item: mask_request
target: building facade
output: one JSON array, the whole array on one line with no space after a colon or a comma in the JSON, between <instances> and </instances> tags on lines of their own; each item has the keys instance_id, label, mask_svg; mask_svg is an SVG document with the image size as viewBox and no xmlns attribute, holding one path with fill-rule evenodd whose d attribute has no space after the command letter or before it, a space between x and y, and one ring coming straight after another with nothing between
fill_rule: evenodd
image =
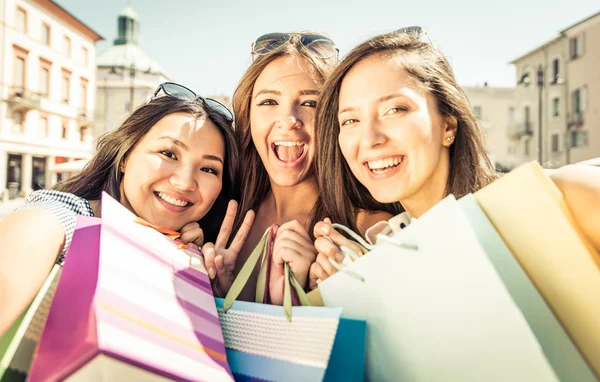
<instances>
[{"instance_id":1,"label":"building facade","mask_svg":"<svg viewBox=\"0 0 600 382\"><path fill-rule=\"evenodd\" d=\"M474 87L462 87L469 100L474 114L477 119L486 139L486 148L489 157L496 167L502 170L508 169L512 169L515 165L509 143L510 143L506 132L511 122L511 118L514 118L515 103L514 99L515 95L515 88L504 88L490 87L486 85L482 86Z\"/></svg>"},{"instance_id":2,"label":"building facade","mask_svg":"<svg viewBox=\"0 0 600 382\"><path fill-rule=\"evenodd\" d=\"M516 66L517 80L517 89L515 95L515 120L509 127L508 135L516 163L537 160L551 167L556 167L600 156L600 12L560 32L558 36L511 62Z\"/></svg>"},{"instance_id":3,"label":"building facade","mask_svg":"<svg viewBox=\"0 0 600 382\"><path fill-rule=\"evenodd\" d=\"M129 5L119 14L117 19L118 35L111 47L99 55L96 62L97 68L96 112L94 123L94 135L97 137L118 127L136 107L148 100L160 83L171 80L170 78L157 62L147 55L140 46L140 24L139 17Z\"/></svg>"},{"instance_id":4,"label":"building facade","mask_svg":"<svg viewBox=\"0 0 600 382\"><path fill-rule=\"evenodd\" d=\"M103 38L52 0L6 0L1 2L0 13L0 193L3 198L29 195L32 190L49 187L56 183L59 175L52 171L56 164L91 156L93 140L90 129L94 117L96 76L95 69L95 43Z\"/></svg>"}]
</instances>

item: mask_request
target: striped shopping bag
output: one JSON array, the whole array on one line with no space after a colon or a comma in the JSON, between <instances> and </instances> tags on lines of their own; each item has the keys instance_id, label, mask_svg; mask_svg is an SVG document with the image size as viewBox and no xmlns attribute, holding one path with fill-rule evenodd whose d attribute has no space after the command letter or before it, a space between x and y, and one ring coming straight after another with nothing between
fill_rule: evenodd
<instances>
[{"instance_id":1,"label":"striped shopping bag","mask_svg":"<svg viewBox=\"0 0 600 382\"><path fill-rule=\"evenodd\" d=\"M208 276L200 264L192 268L189 251L184 250L172 239L147 226L136 223L133 215L116 201L105 194L102 200L102 219L81 217L76 230L29 376L29 381L109 381L124 380L163 381L167 380L196 381L233 381L226 355L223 336Z\"/></svg>"}]
</instances>

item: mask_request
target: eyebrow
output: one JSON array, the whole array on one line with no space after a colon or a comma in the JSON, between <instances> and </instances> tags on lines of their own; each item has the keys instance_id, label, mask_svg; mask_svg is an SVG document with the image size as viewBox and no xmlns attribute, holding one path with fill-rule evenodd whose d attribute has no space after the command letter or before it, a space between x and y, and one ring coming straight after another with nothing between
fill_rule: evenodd
<instances>
[{"instance_id":1,"label":"eyebrow","mask_svg":"<svg viewBox=\"0 0 600 382\"><path fill-rule=\"evenodd\" d=\"M264 89L260 91L255 95L255 98L263 94L272 94L280 96L282 95L282 92L275 90ZM299 96L300 95L320 95L320 90L312 89L307 89L298 91Z\"/></svg>"},{"instance_id":2,"label":"eyebrow","mask_svg":"<svg viewBox=\"0 0 600 382\"><path fill-rule=\"evenodd\" d=\"M380 103L385 102L395 98L403 97L407 97L404 95L399 93L395 93L379 98L378 101ZM339 115L346 112L354 111L356 109L353 107L347 107L338 112L338 116Z\"/></svg>"},{"instance_id":3,"label":"eyebrow","mask_svg":"<svg viewBox=\"0 0 600 382\"><path fill-rule=\"evenodd\" d=\"M180 141L172 137L167 136L163 136L158 138L159 139L166 139L171 141L176 145L182 148L187 151L189 151L189 147L187 145ZM204 159L216 161L222 164L224 164L224 163L223 159L218 156L206 154L202 156Z\"/></svg>"}]
</instances>

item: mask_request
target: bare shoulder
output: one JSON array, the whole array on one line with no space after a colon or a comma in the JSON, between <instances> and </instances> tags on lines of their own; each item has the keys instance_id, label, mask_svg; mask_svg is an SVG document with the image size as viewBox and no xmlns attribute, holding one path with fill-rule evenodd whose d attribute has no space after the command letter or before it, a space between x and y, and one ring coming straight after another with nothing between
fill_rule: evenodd
<instances>
[{"instance_id":1,"label":"bare shoulder","mask_svg":"<svg viewBox=\"0 0 600 382\"><path fill-rule=\"evenodd\" d=\"M386 221L393 217L393 215L389 213L381 211L371 211L359 210L357 216L356 223L361 235L364 235L367 229L371 227L377 223L381 221Z\"/></svg>"}]
</instances>

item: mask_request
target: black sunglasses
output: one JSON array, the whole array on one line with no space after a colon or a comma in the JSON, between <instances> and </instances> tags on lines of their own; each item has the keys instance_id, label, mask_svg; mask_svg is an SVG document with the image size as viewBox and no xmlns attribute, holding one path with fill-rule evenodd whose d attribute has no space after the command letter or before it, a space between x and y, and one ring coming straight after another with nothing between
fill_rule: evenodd
<instances>
[{"instance_id":1,"label":"black sunglasses","mask_svg":"<svg viewBox=\"0 0 600 382\"><path fill-rule=\"evenodd\" d=\"M234 117L231 111L224 105L218 101L210 98L205 98L198 95L188 88L179 84L171 82L164 82L158 86L151 99L161 96L161 90L165 95L182 100L195 101L200 100L206 108L208 108L216 112L225 118L229 122L233 122Z\"/></svg>"},{"instance_id":2,"label":"black sunglasses","mask_svg":"<svg viewBox=\"0 0 600 382\"><path fill-rule=\"evenodd\" d=\"M335 43L328 37L318 34L290 33L271 33L260 36L251 46L251 52L254 60L257 56L264 55L270 52L278 50L287 43L291 42L293 38L298 38L300 43L307 49L315 54L319 57L325 59L329 59L333 57L338 58L339 50L335 47Z\"/></svg>"}]
</instances>

